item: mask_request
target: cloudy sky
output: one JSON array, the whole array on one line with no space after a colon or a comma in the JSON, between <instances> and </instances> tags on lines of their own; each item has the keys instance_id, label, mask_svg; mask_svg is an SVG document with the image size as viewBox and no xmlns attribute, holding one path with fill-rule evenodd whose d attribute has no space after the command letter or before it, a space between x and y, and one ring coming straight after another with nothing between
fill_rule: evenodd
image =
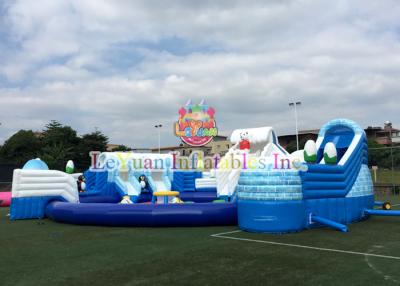
<instances>
[{"instance_id":1,"label":"cloudy sky","mask_svg":"<svg viewBox=\"0 0 400 286\"><path fill-rule=\"evenodd\" d=\"M294 113L288 106L288 101L299 100L303 103L299 111L299 129L319 128L325 121L338 117L345 117L355 120L363 126L378 125L389 119L399 128L400 74L400 1L232 1L165 1L37 0L16 1L0 0L0 143L19 129L41 130L52 118L73 127L81 134L92 131L97 127L110 137L110 142L137 147L155 147L158 141L154 124L163 124L162 146L179 142L173 137L172 126L177 117L177 111L189 98L195 102L204 99L216 109L216 119L221 132L228 134L235 128L274 126L279 134L294 133Z\"/></svg>"}]
</instances>

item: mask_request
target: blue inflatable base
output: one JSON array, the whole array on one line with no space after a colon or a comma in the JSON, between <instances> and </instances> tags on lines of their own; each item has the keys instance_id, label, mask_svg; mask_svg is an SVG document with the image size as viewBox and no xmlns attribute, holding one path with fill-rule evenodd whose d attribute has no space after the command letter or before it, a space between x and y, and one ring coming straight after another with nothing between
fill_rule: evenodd
<instances>
[{"instance_id":1,"label":"blue inflatable base","mask_svg":"<svg viewBox=\"0 0 400 286\"><path fill-rule=\"evenodd\" d=\"M364 210L373 208L374 204L374 195L357 197L303 200L284 201L238 200L238 219L239 227L243 230L251 232L274 233L284 233L297 232L309 228L323 227L327 225L315 222L312 222L310 218L311 214L344 225L360 221L369 217Z\"/></svg>"},{"instance_id":2,"label":"blue inflatable base","mask_svg":"<svg viewBox=\"0 0 400 286\"><path fill-rule=\"evenodd\" d=\"M279 233L298 232L306 227L305 208L303 201L238 201L238 221L240 229L251 232L272 233Z\"/></svg>"},{"instance_id":3,"label":"blue inflatable base","mask_svg":"<svg viewBox=\"0 0 400 286\"><path fill-rule=\"evenodd\" d=\"M87 204L77 204L62 202L52 202L46 206L46 216L58 222L82 225L113 226L159 227L206 226L233 225L237 225L237 207L235 203L204 203L182 204L114 204L105 203Z\"/></svg>"},{"instance_id":4,"label":"blue inflatable base","mask_svg":"<svg viewBox=\"0 0 400 286\"><path fill-rule=\"evenodd\" d=\"M95 196L80 196L79 200L81 204L82 203L119 203L121 200L121 198L116 196L109 196L101 195L97 195Z\"/></svg>"},{"instance_id":5,"label":"blue inflatable base","mask_svg":"<svg viewBox=\"0 0 400 286\"><path fill-rule=\"evenodd\" d=\"M98 192L84 192L79 194L81 203L119 203L122 198L118 195L102 195ZM216 192L180 192L180 198L184 201L191 201L197 203L202 203L211 202L218 199ZM152 196L149 192L140 194L138 199L138 203L151 202Z\"/></svg>"},{"instance_id":6,"label":"blue inflatable base","mask_svg":"<svg viewBox=\"0 0 400 286\"><path fill-rule=\"evenodd\" d=\"M211 192L207 192L203 191L205 192L181 192L180 195L180 199L182 199L184 201L192 201L198 203L202 203L211 202L217 199L218 199L216 191Z\"/></svg>"}]
</instances>

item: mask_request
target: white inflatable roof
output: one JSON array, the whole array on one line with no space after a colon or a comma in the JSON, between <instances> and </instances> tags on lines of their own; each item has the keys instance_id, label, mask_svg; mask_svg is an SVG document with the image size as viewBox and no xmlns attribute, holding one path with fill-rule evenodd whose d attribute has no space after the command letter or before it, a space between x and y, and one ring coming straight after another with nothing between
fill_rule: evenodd
<instances>
[{"instance_id":1,"label":"white inflatable roof","mask_svg":"<svg viewBox=\"0 0 400 286\"><path fill-rule=\"evenodd\" d=\"M79 203L79 196L76 181L71 175L57 170L27 170L15 169L13 174L12 193L13 198L29 197L62 196L67 202Z\"/></svg>"},{"instance_id":2,"label":"white inflatable roof","mask_svg":"<svg viewBox=\"0 0 400 286\"><path fill-rule=\"evenodd\" d=\"M259 128L238 129L234 130L232 134L230 139L232 143L237 143L241 141L240 134L244 132L248 132L248 138L251 143L272 143L273 141L273 134L272 136L273 128L271 127L257 127Z\"/></svg>"}]
</instances>

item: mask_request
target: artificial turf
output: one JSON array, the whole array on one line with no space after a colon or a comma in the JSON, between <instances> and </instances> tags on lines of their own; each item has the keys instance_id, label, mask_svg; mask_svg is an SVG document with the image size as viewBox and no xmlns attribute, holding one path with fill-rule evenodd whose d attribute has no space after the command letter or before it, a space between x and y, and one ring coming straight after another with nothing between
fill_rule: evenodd
<instances>
[{"instance_id":1,"label":"artificial turf","mask_svg":"<svg viewBox=\"0 0 400 286\"><path fill-rule=\"evenodd\" d=\"M322 251L212 237L212 234L233 231L237 227L159 228L131 228L93 227L62 224L47 220L30 220L10 222L7 216L8 208L0 208L0 285L245 285L400 285L400 260ZM351 225L349 234L326 229L315 229L298 233L281 235L256 234L240 232L228 235L234 237L312 246L387 255L400 257L400 218L384 217L373 217L368 220ZM390 199L394 203L400 202L396 196ZM377 198L383 200L388 198Z\"/></svg>"},{"instance_id":2,"label":"artificial turf","mask_svg":"<svg viewBox=\"0 0 400 286\"><path fill-rule=\"evenodd\" d=\"M400 171L396 170L393 171L385 169L379 169L375 172L377 173L376 179L378 179L375 181L374 171L372 169L371 172L371 176L375 183L391 184L393 183L397 185L399 185L400 183Z\"/></svg>"}]
</instances>

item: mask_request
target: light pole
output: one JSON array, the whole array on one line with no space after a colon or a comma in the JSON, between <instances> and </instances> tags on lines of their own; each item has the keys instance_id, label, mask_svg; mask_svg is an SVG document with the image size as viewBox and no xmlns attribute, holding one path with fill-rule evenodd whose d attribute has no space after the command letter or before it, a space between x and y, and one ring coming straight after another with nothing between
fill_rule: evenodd
<instances>
[{"instance_id":1,"label":"light pole","mask_svg":"<svg viewBox=\"0 0 400 286\"><path fill-rule=\"evenodd\" d=\"M390 128L389 131L389 137L391 148L390 146L391 152L391 176L392 188L392 192L394 192L394 166L393 149L392 132L393 126L392 128L392 123L390 121L386 121L385 124L387 126Z\"/></svg>"},{"instance_id":2,"label":"light pole","mask_svg":"<svg viewBox=\"0 0 400 286\"><path fill-rule=\"evenodd\" d=\"M299 150L299 146L298 131L298 121L297 116L298 118L297 113L297 106L301 105L301 102L299 101L297 102L290 102L289 105L291 108L293 105L294 109L295 115L295 120L296 136L296 142L297 150Z\"/></svg>"},{"instance_id":3,"label":"light pole","mask_svg":"<svg viewBox=\"0 0 400 286\"><path fill-rule=\"evenodd\" d=\"M157 124L159 125L155 125L155 127L158 131L158 151L160 155L160 133L162 125L163 124Z\"/></svg>"}]
</instances>

